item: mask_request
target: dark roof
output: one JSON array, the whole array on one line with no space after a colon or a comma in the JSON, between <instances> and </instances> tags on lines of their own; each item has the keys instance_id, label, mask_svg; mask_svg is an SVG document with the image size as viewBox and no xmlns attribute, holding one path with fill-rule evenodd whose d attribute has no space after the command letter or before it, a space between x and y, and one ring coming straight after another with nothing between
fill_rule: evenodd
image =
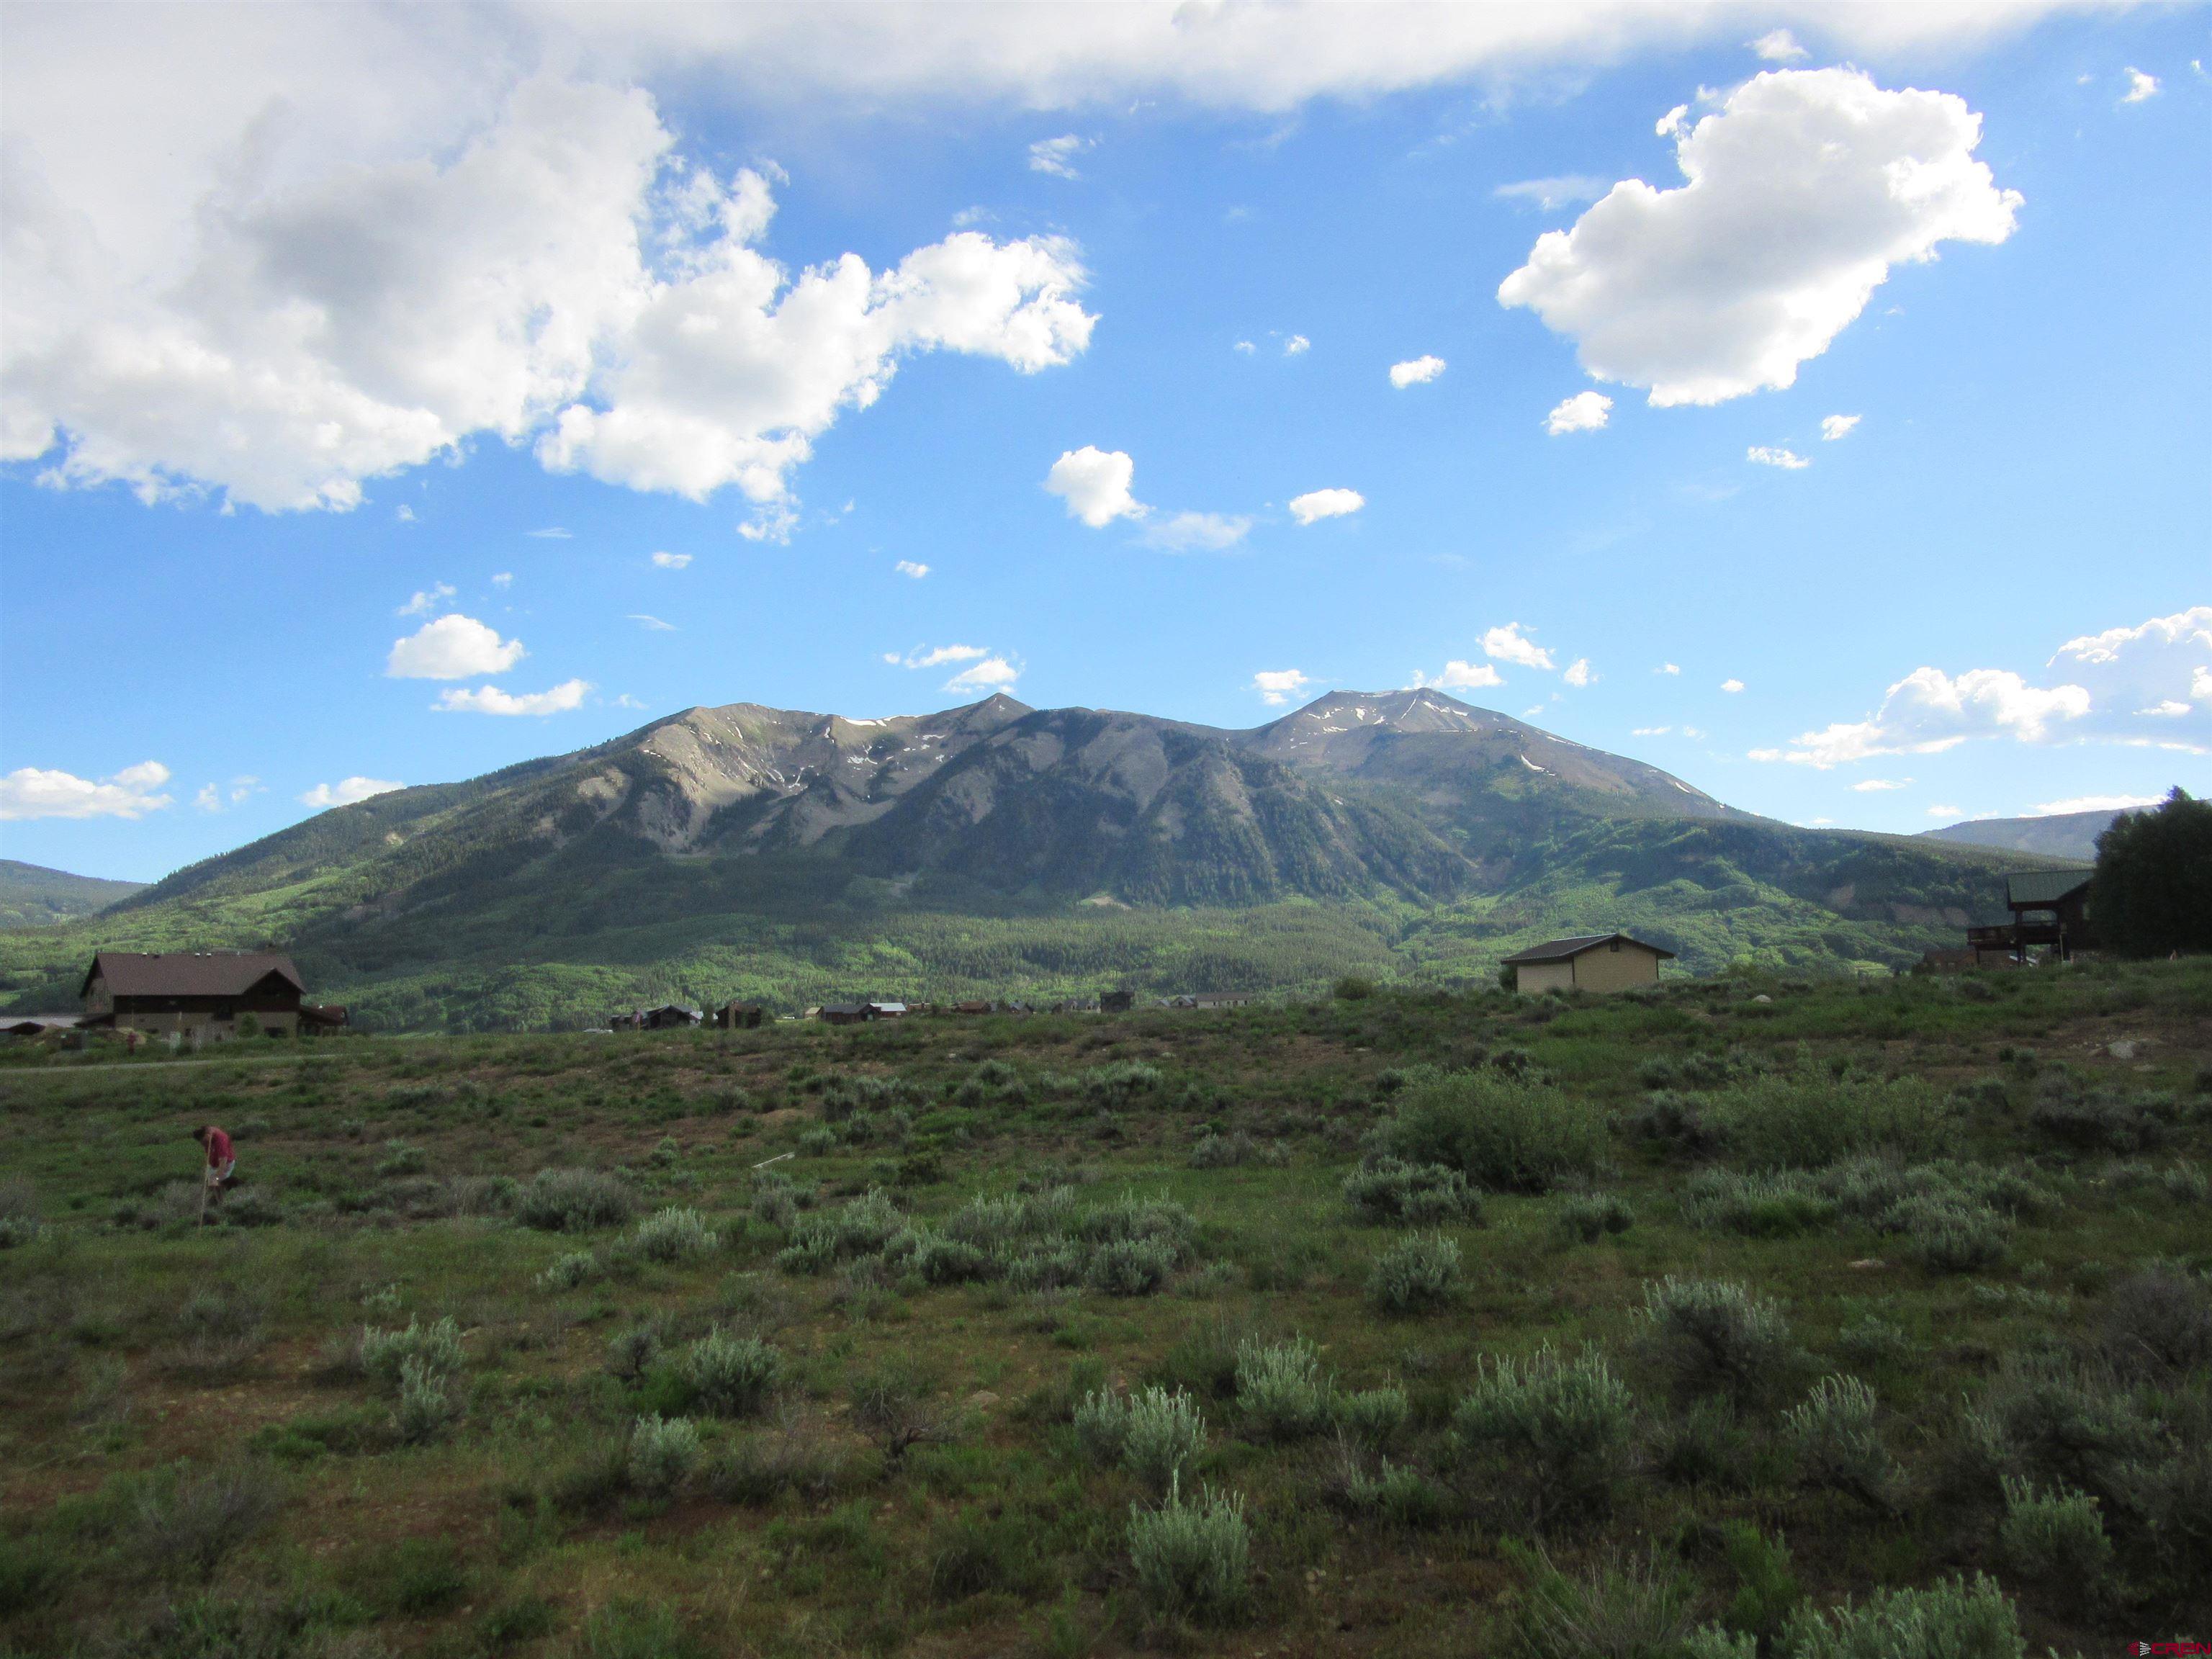
<instances>
[{"instance_id":1,"label":"dark roof","mask_svg":"<svg viewBox=\"0 0 2212 1659\"><path fill-rule=\"evenodd\" d=\"M111 994L131 996L236 996L243 994L273 972L303 993L304 984L289 954L271 952L199 952L144 953L98 951L81 986L79 995L88 994L94 976L104 978Z\"/></svg>"},{"instance_id":2,"label":"dark roof","mask_svg":"<svg viewBox=\"0 0 2212 1659\"><path fill-rule=\"evenodd\" d=\"M1676 953L1620 932L1598 935L1573 936L1541 944L1504 958L1504 965L1519 965L1564 961L1617 940L1651 951L1662 959L1673 959Z\"/></svg>"},{"instance_id":3,"label":"dark roof","mask_svg":"<svg viewBox=\"0 0 2212 1659\"><path fill-rule=\"evenodd\" d=\"M820 1012L824 1015L864 1015L872 1012L873 1005L867 1003L847 1003L843 1004L827 1004L820 1006Z\"/></svg>"},{"instance_id":4,"label":"dark roof","mask_svg":"<svg viewBox=\"0 0 2212 1659\"><path fill-rule=\"evenodd\" d=\"M2039 908L2055 905L2087 885L2095 872L2091 868L2055 871L2007 873L2005 878L2008 906Z\"/></svg>"}]
</instances>

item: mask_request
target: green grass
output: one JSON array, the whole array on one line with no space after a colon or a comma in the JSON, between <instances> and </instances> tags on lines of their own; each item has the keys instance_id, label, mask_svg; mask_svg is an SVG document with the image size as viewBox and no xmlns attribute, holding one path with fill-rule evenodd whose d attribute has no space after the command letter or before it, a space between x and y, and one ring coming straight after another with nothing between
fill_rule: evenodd
<instances>
[{"instance_id":1,"label":"green grass","mask_svg":"<svg viewBox=\"0 0 2212 1659\"><path fill-rule=\"evenodd\" d=\"M1391 992L1212 1015L921 1021L859 1030L270 1042L183 1064L26 1052L0 1060L0 1133L40 1227L0 1254L0 1652L514 1655L1195 1652L1443 1656L1494 1650L1635 1601L1647 1562L1664 1565L1664 1624L1816 1638L1917 1607L1871 1595L1993 1573L2032 1651L2092 1652L2117 1628L2164 1640L2206 1629L2200 1467L2212 1454L2212 1214L2183 1168L2212 1162L2212 962L1953 981L1729 979L1606 1002ZM1470 1074L1443 1096L1528 1146L1531 1102L1576 1126L1556 1190L1503 1178L1473 1214L1377 1219L1344 1195L1365 1143L1435 1076ZM1739 1285L1784 1319L1741 1385L1692 1386L1651 1332L1646 1286L1666 1279ZM969 1260L1042 1237L1098 1248L1167 1239L1164 1284L1031 1291ZM2033 1109L2054 1087L2166 1101L2162 1145L2124 1155L2053 1140ZM263 1224L191 1228L161 1205L199 1156L185 1131L212 1118L233 1131ZM1717 1226L1690 1197L1696 1182L1792 1182L1815 1196L1786 1228ZM1926 1260L1910 1224L1929 1206L1977 1205L2002 1232L2002 1257L1965 1268ZM1701 1152L1634 1130L1655 1059L1729 1132ZM817 1273L778 1267L793 1237L856 1203L889 1221ZM521 1224L517 1211L542 1170L599 1172L573 1231ZM1385 1312L1370 1291L1409 1249L1459 1261L1449 1292ZM1092 1397L1159 1418L1143 1455L1087 1445L1077 1413ZM1239 1399L1239 1352L1293 1355L1270 1400ZM1192 1168L1206 1135L1239 1135L1279 1156ZM2105 1559L2095 1585L2051 1583L2050 1561ZM1934 1146L1916 1109L1924 1093L1945 1113ZM592 1271L546 1278L556 1261L587 1251Z\"/></svg>"}]
</instances>

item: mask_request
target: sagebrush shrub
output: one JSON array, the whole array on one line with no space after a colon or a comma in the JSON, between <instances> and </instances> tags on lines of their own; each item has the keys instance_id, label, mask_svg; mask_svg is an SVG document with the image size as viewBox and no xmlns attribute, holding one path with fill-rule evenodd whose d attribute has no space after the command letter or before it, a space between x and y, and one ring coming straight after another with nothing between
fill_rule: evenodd
<instances>
[{"instance_id":1,"label":"sagebrush shrub","mask_svg":"<svg viewBox=\"0 0 2212 1659\"><path fill-rule=\"evenodd\" d=\"M30 1243L42 1229L35 1191L27 1179L11 1178L0 1182L0 1249L14 1248Z\"/></svg>"},{"instance_id":2,"label":"sagebrush shrub","mask_svg":"<svg viewBox=\"0 0 2212 1659\"><path fill-rule=\"evenodd\" d=\"M1376 1450L1389 1444L1402 1429L1409 1416L1410 1405L1404 1389L1395 1387L1387 1387L1340 1395L1334 1403L1334 1419L1340 1431L1359 1444Z\"/></svg>"},{"instance_id":3,"label":"sagebrush shrub","mask_svg":"<svg viewBox=\"0 0 2212 1659\"><path fill-rule=\"evenodd\" d=\"M1376 1131L1380 1149L1409 1163L1440 1164L1462 1171L1472 1184L1500 1191L1544 1192L1566 1176L1594 1175L1604 1158L1606 1144L1605 1116L1592 1103L1538 1083L1485 1072L1444 1072L1425 1067L1397 1096L1395 1115Z\"/></svg>"},{"instance_id":4,"label":"sagebrush shrub","mask_svg":"<svg viewBox=\"0 0 2212 1659\"><path fill-rule=\"evenodd\" d=\"M1612 1656L1616 1659L1679 1659L1695 1597L1695 1587L1679 1565L1656 1549L1636 1558L1609 1550L1592 1568L1573 1577L1561 1572L1540 1555L1526 1561L1528 1582L1518 1619L1522 1650L1535 1659L1583 1659L1591 1655Z\"/></svg>"},{"instance_id":5,"label":"sagebrush shrub","mask_svg":"<svg viewBox=\"0 0 2212 1659\"><path fill-rule=\"evenodd\" d=\"M2008 1250L2009 1224L1996 1211L1960 1193L1918 1193L1890 1207L1875 1222L1880 1231L1903 1234L1908 1241L1908 1255L1930 1272L1959 1273L1982 1271L2002 1263Z\"/></svg>"},{"instance_id":6,"label":"sagebrush shrub","mask_svg":"<svg viewBox=\"0 0 2212 1659\"><path fill-rule=\"evenodd\" d=\"M2030 1481L2008 1477L2003 1482L2006 1511L1999 1530L1999 1548L2008 1565L2028 1583L2046 1586L2081 1604L2092 1603L2099 1597L2114 1553L2094 1497L2063 1487L2043 1492Z\"/></svg>"},{"instance_id":7,"label":"sagebrush shrub","mask_svg":"<svg viewBox=\"0 0 2212 1659\"><path fill-rule=\"evenodd\" d=\"M1788 1622L1778 1650L1790 1659L2021 1659L2026 1650L2014 1608L1995 1582L1977 1573L1971 1584L1962 1579L1945 1580L1926 1589L1875 1589L1863 1601L1826 1611L1807 1605Z\"/></svg>"},{"instance_id":8,"label":"sagebrush shrub","mask_svg":"<svg viewBox=\"0 0 2212 1659\"><path fill-rule=\"evenodd\" d=\"M1129 1404L1127 1396L1112 1389L1101 1389L1089 1392L1073 1413L1073 1429L1079 1447L1091 1461L1103 1466L1118 1465L1127 1445Z\"/></svg>"},{"instance_id":9,"label":"sagebrush shrub","mask_svg":"<svg viewBox=\"0 0 2212 1659\"><path fill-rule=\"evenodd\" d=\"M718 1328L690 1345L682 1361L682 1375L700 1406L714 1416L733 1418L754 1415L764 1406L781 1377L782 1360L778 1349L755 1337L729 1335Z\"/></svg>"},{"instance_id":10,"label":"sagebrush shrub","mask_svg":"<svg viewBox=\"0 0 2212 1659\"><path fill-rule=\"evenodd\" d=\"M661 1332L658 1322L648 1322L614 1334L607 1340L605 1349L604 1366L609 1374L624 1382L634 1382L641 1377L660 1355L662 1346Z\"/></svg>"},{"instance_id":11,"label":"sagebrush shrub","mask_svg":"<svg viewBox=\"0 0 2212 1659\"><path fill-rule=\"evenodd\" d=\"M1484 1358L1474 1385L1453 1413L1452 1437L1463 1457L1502 1466L1505 1478L1519 1483L1539 1525L1548 1515L1601 1513L1610 1506L1614 1487L1630 1467L1634 1432L1633 1405L1627 1389L1594 1349L1564 1361L1547 1344L1528 1361Z\"/></svg>"},{"instance_id":12,"label":"sagebrush shrub","mask_svg":"<svg viewBox=\"0 0 2212 1659\"><path fill-rule=\"evenodd\" d=\"M243 1364L265 1345L268 1309L264 1297L254 1291L234 1284L216 1283L194 1291L177 1310L179 1343L171 1362L184 1370L208 1373L228 1371Z\"/></svg>"},{"instance_id":13,"label":"sagebrush shrub","mask_svg":"<svg viewBox=\"0 0 2212 1659\"><path fill-rule=\"evenodd\" d=\"M1741 1404L1772 1391L1784 1378L1795 1355L1786 1320L1778 1309L1733 1282L1676 1279L1671 1275L1646 1288L1646 1346L1680 1395L1690 1396L1721 1392Z\"/></svg>"},{"instance_id":14,"label":"sagebrush shrub","mask_svg":"<svg viewBox=\"0 0 2212 1659\"><path fill-rule=\"evenodd\" d=\"M1911 1338L1903 1328L1875 1315L1868 1315L1843 1328L1837 1340L1837 1351L1845 1358L1863 1366L1898 1363L1908 1358L1916 1349Z\"/></svg>"},{"instance_id":15,"label":"sagebrush shrub","mask_svg":"<svg viewBox=\"0 0 2212 1659\"><path fill-rule=\"evenodd\" d=\"M1449 1305L1458 1296L1462 1283L1462 1258L1457 1242L1440 1234L1408 1236L1386 1251L1376 1261L1367 1284L1368 1298L1379 1310L1394 1315L1431 1311Z\"/></svg>"},{"instance_id":16,"label":"sagebrush shrub","mask_svg":"<svg viewBox=\"0 0 2212 1659\"><path fill-rule=\"evenodd\" d=\"M1242 1498L1203 1489L1194 1500L1183 1499L1178 1481L1171 1484L1168 1499L1156 1509L1133 1506L1126 1537L1139 1595L1154 1618L1218 1627L1236 1623L1244 1613L1249 1596L1250 1536Z\"/></svg>"},{"instance_id":17,"label":"sagebrush shrub","mask_svg":"<svg viewBox=\"0 0 2212 1659\"><path fill-rule=\"evenodd\" d=\"M274 1474L259 1463L240 1462L192 1473L184 1465L155 1474L140 1486L129 1505L123 1531L131 1558L155 1572L191 1571L204 1578L211 1575L225 1557L272 1523L284 1498Z\"/></svg>"},{"instance_id":18,"label":"sagebrush shrub","mask_svg":"<svg viewBox=\"0 0 2212 1659\"><path fill-rule=\"evenodd\" d=\"M1317 1433L1328 1425L1334 1392L1332 1381L1321 1370L1318 1350L1308 1339L1297 1337L1279 1344L1267 1344L1249 1338L1237 1346L1236 1401L1249 1425L1260 1438L1283 1442Z\"/></svg>"},{"instance_id":19,"label":"sagebrush shrub","mask_svg":"<svg viewBox=\"0 0 2212 1659\"><path fill-rule=\"evenodd\" d=\"M1567 1237L1591 1243L1604 1235L1625 1233L1633 1224L1633 1210L1623 1199L1614 1194L1583 1194L1569 1199L1560 1208L1556 1220L1559 1229Z\"/></svg>"},{"instance_id":20,"label":"sagebrush shrub","mask_svg":"<svg viewBox=\"0 0 2212 1659\"><path fill-rule=\"evenodd\" d=\"M1398 1223L1433 1225L1458 1222L1480 1224L1483 1212L1482 1196L1470 1187L1462 1171L1439 1164L1411 1164L1384 1155L1363 1163L1346 1177L1341 1188L1346 1200L1363 1219L1377 1224Z\"/></svg>"},{"instance_id":21,"label":"sagebrush shrub","mask_svg":"<svg viewBox=\"0 0 2212 1659\"><path fill-rule=\"evenodd\" d=\"M702 1443L696 1426L686 1419L664 1419L654 1413L639 1418L632 1429L626 1467L630 1481L646 1493L662 1497L674 1491L694 1471L701 1458Z\"/></svg>"},{"instance_id":22,"label":"sagebrush shrub","mask_svg":"<svg viewBox=\"0 0 2212 1659\"><path fill-rule=\"evenodd\" d=\"M385 1156L374 1165L374 1174L386 1178L417 1175L428 1167L428 1155L422 1148L397 1139L386 1141Z\"/></svg>"},{"instance_id":23,"label":"sagebrush shrub","mask_svg":"<svg viewBox=\"0 0 2212 1659\"><path fill-rule=\"evenodd\" d=\"M2028 1115L2029 1125L2051 1141L2081 1151L2105 1151L2124 1154L2155 1150L2171 1141L2179 1114L2178 1104L2169 1097L2154 1093L2128 1095L2105 1090L2089 1090L2067 1073L2053 1072L2039 1079Z\"/></svg>"},{"instance_id":24,"label":"sagebrush shrub","mask_svg":"<svg viewBox=\"0 0 2212 1659\"><path fill-rule=\"evenodd\" d=\"M2212 1281L2173 1265L2154 1264L2118 1280L2105 1296L2100 1324L2103 1348L2113 1364L2127 1374L2154 1378L2180 1375L2212 1362Z\"/></svg>"},{"instance_id":25,"label":"sagebrush shrub","mask_svg":"<svg viewBox=\"0 0 2212 1659\"><path fill-rule=\"evenodd\" d=\"M1824 1069L1803 1066L1792 1072L1757 1077L1717 1091L1708 1100L1705 1112L1731 1152L1755 1166L1765 1168L1817 1168L1850 1156L1869 1154L1910 1159L1931 1157L1943 1151L1952 1138L1957 1115L1954 1104L1923 1079L1837 1077Z\"/></svg>"},{"instance_id":26,"label":"sagebrush shrub","mask_svg":"<svg viewBox=\"0 0 2212 1659\"><path fill-rule=\"evenodd\" d=\"M1143 1296L1157 1292L1172 1274L1176 1257L1172 1245L1158 1239L1116 1239L1100 1245L1093 1252L1085 1272L1085 1281L1093 1287L1117 1296Z\"/></svg>"},{"instance_id":27,"label":"sagebrush shrub","mask_svg":"<svg viewBox=\"0 0 2212 1659\"><path fill-rule=\"evenodd\" d=\"M639 1224L630 1240L638 1254L648 1261L663 1263L694 1261L719 1248L720 1236L708 1228L704 1218L696 1209L672 1207L659 1211Z\"/></svg>"},{"instance_id":28,"label":"sagebrush shrub","mask_svg":"<svg viewBox=\"0 0 2212 1659\"><path fill-rule=\"evenodd\" d=\"M1716 1169L1701 1171L1686 1183L1680 1202L1684 1218L1692 1226L1754 1237L1790 1237L1832 1219L1838 1205L1804 1176L1794 1171L1742 1172Z\"/></svg>"},{"instance_id":29,"label":"sagebrush shrub","mask_svg":"<svg viewBox=\"0 0 2212 1659\"><path fill-rule=\"evenodd\" d=\"M2148 1471L2172 1463L2175 1449L2167 1427L2155 1410L2104 1367L2030 1357L2010 1359L1966 1421L1969 1432L2000 1472L2021 1473L2045 1483L2087 1491L2109 1505L2129 1503Z\"/></svg>"},{"instance_id":30,"label":"sagebrush shrub","mask_svg":"<svg viewBox=\"0 0 2212 1659\"><path fill-rule=\"evenodd\" d=\"M543 1170L519 1191L515 1215L524 1224L544 1231L580 1231L627 1223L638 1207L635 1193L623 1180L605 1172L582 1169Z\"/></svg>"},{"instance_id":31,"label":"sagebrush shrub","mask_svg":"<svg viewBox=\"0 0 2212 1659\"><path fill-rule=\"evenodd\" d=\"M1808 1485L1843 1492L1886 1512L1895 1509L1903 1492L1904 1473L1882 1442L1876 1424L1876 1399L1871 1388L1856 1376L1831 1376L1821 1379L1804 1401L1785 1413L1785 1428L1797 1456L1799 1478Z\"/></svg>"},{"instance_id":32,"label":"sagebrush shrub","mask_svg":"<svg viewBox=\"0 0 2212 1659\"><path fill-rule=\"evenodd\" d=\"M415 1360L437 1374L448 1376L459 1372L465 1362L459 1326L450 1316L426 1327L414 1318L404 1330L386 1331L364 1327L360 1343L359 1356L362 1370L373 1380L397 1388L400 1382L404 1365Z\"/></svg>"},{"instance_id":33,"label":"sagebrush shrub","mask_svg":"<svg viewBox=\"0 0 2212 1659\"><path fill-rule=\"evenodd\" d=\"M1206 1425L1198 1404L1184 1389L1168 1390L1153 1385L1138 1393L1128 1401L1123 1449L1119 1462L1131 1473L1161 1492L1171 1489L1180 1472L1203 1451L1206 1440Z\"/></svg>"},{"instance_id":34,"label":"sagebrush shrub","mask_svg":"<svg viewBox=\"0 0 2212 1659\"><path fill-rule=\"evenodd\" d=\"M451 1372L420 1355L402 1358L398 1372L398 1400L394 1412L393 1425L402 1442L420 1445L437 1437L460 1416L460 1407L453 1398L449 1382Z\"/></svg>"},{"instance_id":35,"label":"sagebrush shrub","mask_svg":"<svg viewBox=\"0 0 2212 1659\"><path fill-rule=\"evenodd\" d=\"M538 1277L540 1285L550 1290L572 1290L599 1276L603 1270L598 1257L591 1252L572 1252L556 1258Z\"/></svg>"},{"instance_id":36,"label":"sagebrush shrub","mask_svg":"<svg viewBox=\"0 0 2212 1659\"><path fill-rule=\"evenodd\" d=\"M833 1210L810 1212L797 1217L789 1229L790 1243L777 1256L778 1265L788 1273L820 1273L842 1261L877 1253L905 1228L905 1220L886 1194L872 1188L867 1194Z\"/></svg>"}]
</instances>

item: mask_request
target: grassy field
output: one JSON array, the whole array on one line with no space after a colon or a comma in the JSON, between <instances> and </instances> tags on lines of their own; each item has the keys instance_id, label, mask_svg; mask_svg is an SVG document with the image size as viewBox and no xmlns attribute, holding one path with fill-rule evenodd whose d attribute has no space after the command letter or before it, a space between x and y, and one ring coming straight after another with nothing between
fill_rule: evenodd
<instances>
[{"instance_id":1,"label":"grassy field","mask_svg":"<svg viewBox=\"0 0 2212 1659\"><path fill-rule=\"evenodd\" d=\"M1209 1015L915 1020L851 1030L263 1042L184 1062L20 1053L0 1072L0 1653L160 1656L959 1655L1814 1656L2074 1654L2212 1633L2212 961L1929 980L1726 978L1607 1001L1385 993ZM212 1119L237 1136L244 1181L202 1229L190 1127Z\"/></svg>"}]
</instances>

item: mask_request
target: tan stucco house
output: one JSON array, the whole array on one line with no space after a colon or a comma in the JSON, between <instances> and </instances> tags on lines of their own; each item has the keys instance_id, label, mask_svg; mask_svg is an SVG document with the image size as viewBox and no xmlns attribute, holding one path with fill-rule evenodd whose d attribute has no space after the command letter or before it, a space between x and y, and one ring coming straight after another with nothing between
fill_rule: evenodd
<instances>
[{"instance_id":1,"label":"tan stucco house","mask_svg":"<svg viewBox=\"0 0 2212 1659\"><path fill-rule=\"evenodd\" d=\"M1674 952L1620 933L1571 937L1544 943L1505 958L1503 964L1514 971L1516 989L1525 995L1573 989L1605 993L1658 983L1658 962L1675 957Z\"/></svg>"}]
</instances>

